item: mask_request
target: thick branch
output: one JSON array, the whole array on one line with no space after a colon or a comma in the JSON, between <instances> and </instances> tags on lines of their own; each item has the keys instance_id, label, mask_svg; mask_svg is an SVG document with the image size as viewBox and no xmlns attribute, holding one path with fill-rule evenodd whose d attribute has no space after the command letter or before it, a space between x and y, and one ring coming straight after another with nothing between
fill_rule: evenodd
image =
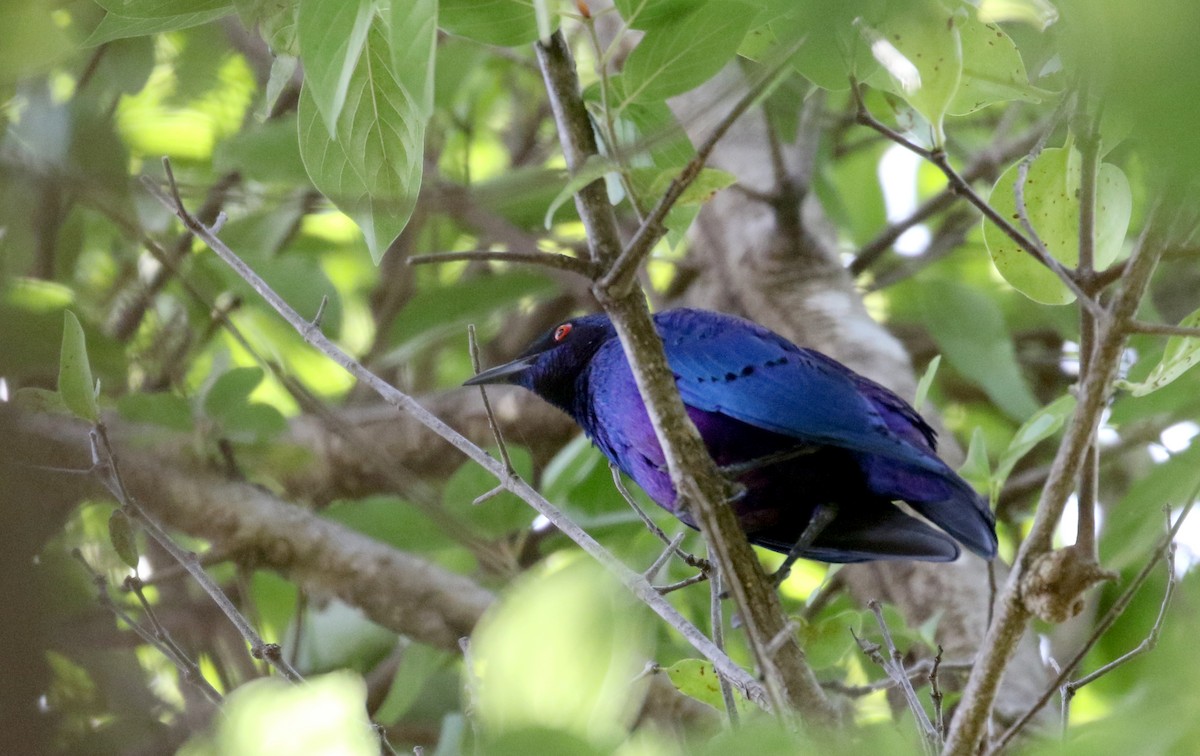
<instances>
[{"instance_id":1,"label":"thick branch","mask_svg":"<svg viewBox=\"0 0 1200 756\"><path fill-rule=\"evenodd\" d=\"M836 717L793 637L782 643L776 654L767 649L784 630L784 619L778 598L770 587L731 509L724 505L731 494L683 407L641 289L614 291L599 283L594 292L614 323L668 464L673 484L682 503L688 506L709 547L711 558L728 581L728 588L744 620L749 642L765 681L766 690L777 710L788 703L817 722L832 722ZM560 32L548 42L536 45L568 162L573 169L597 152L571 60ZM581 192L576 201L593 249L607 250L621 247L612 209L604 195L597 201ZM610 234L597 238L596 233Z\"/></svg>"},{"instance_id":2,"label":"thick branch","mask_svg":"<svg viewBox=\"0 0 1200 756\"><path fill-rule=\"evenodd\" d=\"M1162 245L1144 236L1130 262L1124 284L1112 307L1112 314L1100 328L1089 371L1079 391L1079 402L1068 426L1046 482L1031 531L1022 544L1000 598L998 612L990 628L954 719L944 749L947 754L972 754L983 736L1001 678L1031 615L1022 596L1022 581L1036 560L1050 551L1052 536L1082 466L1088 446L1093 443L1097 421L1111 390L1127 335L1126 325L1133 317L1162 251ZM1153 214L1147 223L1152 229L1154 221Z\"/></svg>"},{"instance_id":3,"label":"thick branch","mask_svg":"<svg viewBox=\"0 0 1200 756\"><path fill-rule=\"evenodd\" d=\"M459 638L470 633L479 615L493 601L493 595L465 577L447 571L282 500L257 485L228 481L206 471L190 470L156 454L118 445L122 478L130 493L165 524L218 545L226 554L283 573L307 591L341 598L380 624L429 645L456 651ZM27 451L32 462L85 470L90 464L85 426L53 417L21 417L22 442L14 447ZM53 485L76 485L72 476L52 481ZM90 496L103 491L97 481L90 484Z\"/></svg>"}]
</instances>

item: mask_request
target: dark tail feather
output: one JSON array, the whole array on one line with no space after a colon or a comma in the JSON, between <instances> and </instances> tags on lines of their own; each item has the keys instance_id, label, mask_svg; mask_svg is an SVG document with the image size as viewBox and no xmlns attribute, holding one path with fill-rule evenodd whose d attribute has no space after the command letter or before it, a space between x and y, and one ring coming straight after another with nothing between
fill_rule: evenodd
<instances>
[{"instance_id":1,"label":"dark tail feather","mask_svg":"<svg viewBox=\"0 0 1200 756\"><path fill-rule=\"evenodd\" d=\"M986 559L995 557L998 543L995 528L995 519L985 499L960 477L948 469L944 479L948 485L950 497L937 501L909 501L910 507L943 529L974 553Z\"/></svg>"},{"instance_id":2,"label":"dark tail feather","mask_svg":"<svg viewBox=\"0 0 1200 756\"><path fill-rule=\"evenodd\" d=\"M801 553L803 558L832 563L846 563L879 560L912 560L946 562L956 560L960 553L957 544L945 534L906 514L889 501L848 504L840 508L837 516L818 536L812 546ZM750 534L750 542L781 553L788 553L794 542L764 534Z\"/></svg>"}]
</instances>

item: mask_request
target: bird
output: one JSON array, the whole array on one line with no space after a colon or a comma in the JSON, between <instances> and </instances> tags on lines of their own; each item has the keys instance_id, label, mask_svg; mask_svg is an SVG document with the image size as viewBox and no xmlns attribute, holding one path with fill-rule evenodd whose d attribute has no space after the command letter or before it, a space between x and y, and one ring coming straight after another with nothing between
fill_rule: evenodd
<instances>
[{"instance_id":1,"label":"bird","mask_svg":"<svg viewBox=\"0 0 1200 756\"><path fill-rule=\"evenodd\" d=\"M952 561L960 557L959 543L986 560L996 556L995 520L986 500L937 456L937 433L911 405L888 389L818 351L801 347L753 321L706 310L682 308L662 311L652 316L684 407L717 466L734 484L730 504L750 543L787 555L786 568L797 558L833 563L891 560ZM678 500L662 450L611 319L601 312L564 320L537 339L515 360L479 373L463 385L516 384L567 413L611 462L643 489L652 500L694 529L697 525Z\"/></svg>"}]
</instances>

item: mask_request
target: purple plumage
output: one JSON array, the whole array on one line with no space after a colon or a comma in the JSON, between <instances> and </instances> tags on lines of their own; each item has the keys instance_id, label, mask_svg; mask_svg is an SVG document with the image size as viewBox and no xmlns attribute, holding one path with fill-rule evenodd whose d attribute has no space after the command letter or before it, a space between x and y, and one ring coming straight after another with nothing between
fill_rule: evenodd
<instances>
[{"instance_id":1,"label":"purple plumage","mask_svg":"<svg viewBox=\"0 0 1200 756\"><path fill-rule=\"evenodd\" d=\"M936 456L936 434L913 408L893 393L821 353L799 347L753 322L706 311L683 309L659 313L654 319L685 406L715 462L737 482L740 494L731 503L751 542L785 553L792 549L819 508L828 504L835 515L798 554L828 563L885 559L953 560L960 554L955 539L986 559L996 554L995 522L984 500ZM480 374L468 384L507 382L526 387L570 414L605 455L662 506L693 527L688 514L678 511L664 458L615 331L605 315L590 315L567 321L537 341L516 361ZM939 531L895 506L900 500L945 531Z\"/></svg>"}]
</instances>

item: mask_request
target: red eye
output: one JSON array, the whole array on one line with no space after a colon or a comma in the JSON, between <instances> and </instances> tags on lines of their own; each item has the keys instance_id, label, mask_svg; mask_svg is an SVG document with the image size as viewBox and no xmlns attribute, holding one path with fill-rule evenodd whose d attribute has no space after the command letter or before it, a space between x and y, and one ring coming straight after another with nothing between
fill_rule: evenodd
<instances>
[{"instance_id":1,"label":"red eye","mask_svg":"<svg viewBox=\"0 0 1200 756\"><path fill-rule=\"evenodd\" d=\"M573 327L570 323L565 323L558 326L555 331L553 336L555 343L562 342L569 334Z\"/></svg>"}]
</instances>

